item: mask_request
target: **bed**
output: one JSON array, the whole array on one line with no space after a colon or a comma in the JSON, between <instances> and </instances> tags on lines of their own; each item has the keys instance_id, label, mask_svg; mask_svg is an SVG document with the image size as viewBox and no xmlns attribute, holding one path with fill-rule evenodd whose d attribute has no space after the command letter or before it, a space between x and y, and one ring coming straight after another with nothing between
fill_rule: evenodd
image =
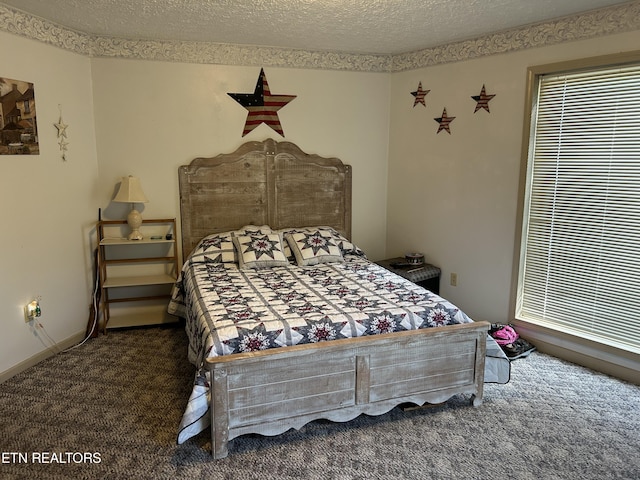
<instances>
[{"instance_id":1,"label":"bed","mask_svg":"<svg viewBox=\"0 0 640 480\"><path fill-rule=\"evenodd\" d=\"M440 403L457 394L468 395L474 407L482 404L489 323L475 322L446 300L374 264L351 240L351 167L339 160L305 153L293 143L270 140L246 143L233 153L197 159L179 168L182 250L186 260L173 292L168 312L184 318L189 340L189 359L196 367L194 386L177 436L180 444L210 426L212 456L217 459L228 456L228 441L245 434L276 435L320 418L343 423L363 414L380 415L401 404Z\"/></svg>"}]
</instances>

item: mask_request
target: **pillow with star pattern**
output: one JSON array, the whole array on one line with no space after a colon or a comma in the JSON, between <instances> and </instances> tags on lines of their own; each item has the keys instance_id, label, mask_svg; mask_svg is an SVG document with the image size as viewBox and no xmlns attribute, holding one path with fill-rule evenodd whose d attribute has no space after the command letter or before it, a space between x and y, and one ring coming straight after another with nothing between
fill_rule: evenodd
<instances>
[{"instance_id":1,"label":"pillow with star pattern","mask_svg":"<svg viewBox=\"0 0 640 480\"><path fill-rule=\"evenodd\" d=\"M250 225L246 225L239 229L234 231L220 232L208 235L201 240L193 250L189 256L192 263L238 263L238 256L232 240L234 236L252 235L272 233L271 227L264 225L260 226Z\"/></svg>"},{"instance_id":2,"label":"pillow with star pattern","mask_svg":"<svg viewBox=\"0 0 640 480\"><path fill-rule=\"evenodd\" d=\"M237 259L232 241L232 236L231 232L223 232L209 235L202 239L194 249L189 258L192 263L208 262L217 263L236 263Z\"/></svg>"},{"instance_id":3,"label":"pillow with star pattern","mask_svg":"<svg viewBox=\"0 0 640 480\"><path fill-rule=\"evenodd\" d=\"M233 238L233 242L238 254L238 263L240 269L255 269L278 266L288 266L289 262L284 253L283 242L281 235L276 233L269 233L265 234L258 234L235 236Z\"/></svg>"},{"instance_id":4,"label":"pillow with star pattern","mask_svg":"<svg viewBox=\"0 0 640 480\"><path fill-rule=\"evenodd\" d=\"M333 236L329 233L319 230L311 230L306 232L286 234L285 238L291 249L299 266L309 266L321 263L345 262L340 248L335 241Z\"/></svg>"},{"instance_id":5,"label":"pillow with star pattern","mask_svg":"<svg viewBox=\"0 0 640 480\"><path fill-rule=\"evenodd\" d=\"M332 227L326 226L307 227L285 228L278 230L279 233L283 234L285 239L287 234L304 233L308 233L317 231L321 232L323 236L331 237L339 248L343 257L346 255L354 255L364 257L366 257L365 253L357 246L348 240L336 230ZM289 257L293 257L287 242L285 242L285 252Z\"/></svg>"}]
</instances>

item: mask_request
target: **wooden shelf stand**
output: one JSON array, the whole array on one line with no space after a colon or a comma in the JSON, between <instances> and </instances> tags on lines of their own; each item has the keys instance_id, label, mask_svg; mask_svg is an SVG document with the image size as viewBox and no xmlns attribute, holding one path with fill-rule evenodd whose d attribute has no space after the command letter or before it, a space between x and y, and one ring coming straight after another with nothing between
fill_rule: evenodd
<instances>
[{"instance_id":1,"label":"wooden shelf stand","mask_svg":"<svg viewBox=\"0 0 640 480\"><path fill-rule=\"evenodd\" d=\"M175 218L163 218L159 219L143 219L140 229L145 238L141 240L129 240L124 236L129 230L126 220L100 220L97 225L98 242L99 286L101 293L102 329L127 327L167 323L176 321L165 312L172 285L176 282L179 270L176 224ZM118 315L114 315L114 304L120 304Z\"/></svg>"}]
</instances>

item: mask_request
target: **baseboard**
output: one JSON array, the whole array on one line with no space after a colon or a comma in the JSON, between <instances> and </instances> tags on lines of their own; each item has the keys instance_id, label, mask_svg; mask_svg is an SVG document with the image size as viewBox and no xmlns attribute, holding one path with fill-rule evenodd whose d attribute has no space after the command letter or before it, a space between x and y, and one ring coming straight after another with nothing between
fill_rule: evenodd
<instances>
[{"instance_id":1,"label":"baseboard","mask_svg":"<svg viewBox=\"0 0 640 480\"><path fill-rule=\"evenodd\" d=\"M537 350L588 368L635 384L640 385L640 355L621 350L533 324L516 320L515 326L519 334L536 346Z\"/></svg>"},{"instance_id":2,"label":"baseboard","mask_svg":"<svg viewBox=\"0 0 640 480\"><path fill-rule=\"evenodd\" d=\"M7 380L29 368L30 368L47 359L57 354L58 353L49 349L45 349L35 355L0 373L0 384ZM70 348L82 341L85 337L84 331L83 331L69 337L56 344L56 348L60 351Z\"/></svg>"}]
</instances>

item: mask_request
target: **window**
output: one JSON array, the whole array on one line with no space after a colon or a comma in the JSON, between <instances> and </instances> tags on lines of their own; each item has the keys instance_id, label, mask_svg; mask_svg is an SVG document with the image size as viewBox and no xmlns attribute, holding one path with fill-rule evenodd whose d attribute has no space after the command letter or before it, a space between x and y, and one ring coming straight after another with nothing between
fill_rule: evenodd
<instances>
[{"instance_id":1,"label":"window","mask_svg":"<svg viewBox=\"0 0 640 480\"><path fill-rule=\"evenodd\" d=\"M524 198L516 311L516 319L538 324L640 354L640 63L626 63L621 65L542 74L531 73L533 92L526 183Z\"/></svg>"}]
</instances>

